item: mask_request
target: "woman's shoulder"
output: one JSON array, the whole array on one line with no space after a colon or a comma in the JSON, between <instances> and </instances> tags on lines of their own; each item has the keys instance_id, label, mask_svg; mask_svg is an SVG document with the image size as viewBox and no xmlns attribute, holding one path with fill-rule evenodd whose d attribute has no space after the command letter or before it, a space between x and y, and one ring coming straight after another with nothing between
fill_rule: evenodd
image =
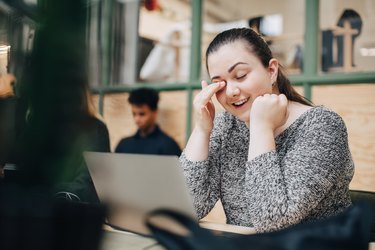
<instances>
[{"instance_id":1,"label":"woman's shoulder","mask_svg":"<svg viewBox=\"0 0 375 250\"><path fill-rule=\"evenodd\" d=\"M306 112L306 113L304 121L308 123L311 128L323 128L321 129L332 127L337 127L346 128L345 125L343 118L337 113L331 109L327 107L322 105L319 105L312 108Z\"/></svg>"},{"instance_id":2,"label":"woman's shoulder","mask_svg":"<svg viewBox=\"0 0 375 250\"><path fill-rule=\"evenodd\" d=\"M342 117L337 113L330 108L323 105L319 105L317 106L316 106L311 109L310 116L316 118L316 119L327 120L337 120L342 121Z\"/></svg>"},{"instance_id":3,"label":"woman's shoulder","mask_svg":"<svg viewBox=\"0 0 375 250\"><path fill-rule=\"evenodd\" d=\"M93 126L102 127L106 127L106 126L105 122L98 118L94 116L86 116L85 118L84 116L85 121L89 124Z\"/></svg>"},{"instance_id":4,"label":"woman's shoulder","mask_svg":"<svg viewBox=\"0 0 375 250\"><path fill-rule=\"evenodd\" d=\"M108 133L108 129L105 123L100 119L96 117L92 116L84 116L86 117L81 117L80 126L80 130L81 128L82 132L90 134L95 133L102 134L106 134Z\"/></svg>"}]
</instances>

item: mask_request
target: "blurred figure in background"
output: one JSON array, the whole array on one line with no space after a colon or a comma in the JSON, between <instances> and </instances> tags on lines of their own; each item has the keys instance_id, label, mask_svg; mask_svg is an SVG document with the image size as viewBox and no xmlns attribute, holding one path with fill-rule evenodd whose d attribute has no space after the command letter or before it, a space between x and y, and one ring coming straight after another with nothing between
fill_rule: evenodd
<instances>
[{"instance_id":1,"label":"blurred figure in background","mask_svg":"<svg viewBox=\"0 0 375 250\"><path fill-rule=\"evenodd\" d=\"M80 97L81 103L77 103L78 112L73 116L62 117L59 137L60 147L69 157L65 158L66 163L60 179L56 184L54 189L56 196L75 199L86 202L91 202L95 203L99 202L94 186L83 158L83 151L110 152L110 143L108 130L105 124L98 115L90 93L86 86L82 86L82 89L76 90L83 95Z\"/></svg>"},{"instance_id":2,"label":"blurred figure in background","mask_svg":"<svg viewBox=\"0 0 375 250\"><path fill-rule=\"evenodd\" d=\"M51 196L55 195L67 197L74 197L78 200L88 202L98 202L97 196L83 158L83 151L91 151L110 152L108 130L105 124L96 117L96 112L92 104L88 88L87 39L86 35L87 7L83 2L71 1L60 1L54 2L50 1L40 6L40 12L44 17L39 19L41 23L36 31L30 56L26 61L20 82L19 95L26 107L26 125L17 143L19 155L16 165L20 172L19 181L29 189L34 188L37 193L44 192ZM70 17L66 18L69 12Z\"/></svg>"},{"instance_id":3,"label":"blurred figure in background","mask_svg":"<svg viewBox=\"0 0 375 250\"><path fill-rule=\"evenodd\" d=\"M86 165L83 156L83 151L110 152L110 144L109 133L106 125L98 114L91 95L84 77L72 74L66 78L70 78L71 84L67 84L67 89L60 88L59 94L55 94L55 102L49 103L45 103L45 109L49 108L51 113L45 117L49 118L45 125L38 122L40 118L36 118L38 113L35 109L34 103L28 103L25 128L21 136L21 142L25 141L29 142L24 144L20 143L19 145L22 158L20 163L23 168L23 174L27 179L22 179L23 182L30 182L34 185L42 184L48 186L51 193L56 198L61 198L72 199L76 201L95 203L99 202L98 198ZM44 151L35 152L26 149L24 145L29 146L32 140L36 147L43 147ZM43 130L38 130L44 135L38 134L34 126L48 126ZM44 165L31 167L34 162L45 161ZM45 141L42 142L36 141L43 136ZM34 156L40 154L39 159Z\"/></svg>"},{"instance_id":4,"label":"blurred figure in background","mask_svg":"<svg viewBox=\"0 0 375 250\"><path fill-rule=\"evenodd\" d=\"M108 131L104 123L97 119L90 108L87 88L88 80L86 56L87 51L86 42L87 2L82 0L66 0L62 1L46 0L37 3L37 8L31 17L35 17L35 26L36 30L31 51L25 54L25 60L17 61L16 69L21 69L17 75L17 108L20 107L21 128L16 137L15 177L10 180L7 171L0 187L0 249L18 249L23 250L32 248L41 250L58 249L99 249L105 212L101 205L90 203L96 200L96 194L84 163L82 153L86 150L109 151ZM24 20L22 13L29 13L20 1L1 1L3 5L17 8L17 22ZM68 202L56 199L56 192L64 192L64 198L75 197L81 202Z\"/></svg>"},{"instance_id":5,"label":"blurred figure in background","mask_svg":"<svg viewBox=\"0 0 375 250\"><path fill-rule=\"evenodd\" d=\"M140 88L131 92L128 99L129 103L130 103L134 120L138 128L136 134L130 137L124 138L120 141L115 150L116 153L131 153L146 154L169 155L173 155L180 156L181 150L176 141L162 131L157 124L158 107L159 95L155 90L147 88Z\"/></svg>"}]
</instances>

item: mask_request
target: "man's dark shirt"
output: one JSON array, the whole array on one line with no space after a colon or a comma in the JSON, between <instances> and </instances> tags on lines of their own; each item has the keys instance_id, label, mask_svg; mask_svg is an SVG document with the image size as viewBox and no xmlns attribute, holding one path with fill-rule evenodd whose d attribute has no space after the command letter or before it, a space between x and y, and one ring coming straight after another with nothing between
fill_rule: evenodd
<instances>
[{"instance_id":1,"label":"man's dark shirt","mask_svg":"<svg viewBox=\"0 0 375 250\"><path fill-rule=\"evenodd\" d=\"M147 137L142 137L139 130L137 132L134 136L128 137L121 140L117 146L115 150L116 153L126 153L145 154L168 155L173 155L180 156L181 150L177 143L173 139L167 135L156 126L153 132L146 136Z\"/></svg>"}]
</instances>

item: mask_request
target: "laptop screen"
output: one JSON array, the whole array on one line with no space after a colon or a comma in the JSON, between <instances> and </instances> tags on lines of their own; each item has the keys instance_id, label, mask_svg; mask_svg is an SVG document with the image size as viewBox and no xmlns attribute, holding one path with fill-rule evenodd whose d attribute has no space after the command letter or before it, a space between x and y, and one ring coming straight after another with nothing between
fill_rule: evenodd
<instances>
[{"instance_id":1,"label":"laptop screen","mask_svg":"<svg viewBox=\"0 0 375 250\"><path fill-rule=\"evenodd\" d=\"M89 152L85 152L84 157L100 201L109 207L111 223L126 228L132 227L129 223L132 219L134 225L142 222L146 214L156 209L170 209L184 214L192 218L197 219L192 202L192 199L186 185L184 177L177 156L146 155L138 154L109 153Z\"/></svg>"}]
</instances>

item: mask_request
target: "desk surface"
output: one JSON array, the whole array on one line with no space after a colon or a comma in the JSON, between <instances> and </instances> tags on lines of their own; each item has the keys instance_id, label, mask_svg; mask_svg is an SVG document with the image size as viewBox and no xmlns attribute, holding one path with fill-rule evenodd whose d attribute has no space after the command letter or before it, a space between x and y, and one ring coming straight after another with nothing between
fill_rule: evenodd
<instances>
[{"instance_id":1,"label":"desk surface","mask_svg":"<svg viewBox=\"0 0 375 250\"><path fill-rule=\"evenodd\" d=\"M144 237L136 234L125 232L115 230L105 225L104 230L105 231L104 236L100 250L121 250L119 249L136 250L144 249L153 250L165 250L165 248L157 243L153 238ZM254 228L243 227L217 223L205 222L200 223L202 227L214 230L229 232L234 232L242 234L250 234L255 233ZM369 250L375 250L375 242L369 243Z\"/></svg>"},{"instance_id":2,"label":"desk surface","mask_svg":"<svg viewBox=\"0 0 375 250\"><path fill-rule=\"evenodd\" d=\"M118 231L111 231L105 230L100 250L121 250L125 249L130 250L138 250L142 249L155 250L165 250L165 248L158 244L153 238L149 238L145 237L135 234Z\"/></svg>"},{"instance_id":3,"label":"desk surface","mask_svg":"<svg viewBox=\"0 0 375 250\"><path fill-rule=\"evenodd\" d=\"M254 228L249 227L237 226L233 225L216 223L204 221L203 221L199 223L201 227L212 230L217 231L229 232L233 233L242 234L254 234L256 233L254 229Z\"/></svg>"},{"instance_id":4,"label":"desk surface","mask_svg":"<svg viewBox=\"0 0 375 250\"><path fill-rule=\"evenodd\" d=\"M142 236L128 232L119 231L105 225L104 228L104 237L102 241L101 250L118 250L122 249L133 250L145 249L152 250L164 250L165 248L158 244L155 239L147 237ZM208 222L204 222L200 222L200 225L205 228L215 231L219 231L236 233L243 234L252 234L256 231L252 228L232 225L216 223Z\"/></svg>"}]
</instances>

